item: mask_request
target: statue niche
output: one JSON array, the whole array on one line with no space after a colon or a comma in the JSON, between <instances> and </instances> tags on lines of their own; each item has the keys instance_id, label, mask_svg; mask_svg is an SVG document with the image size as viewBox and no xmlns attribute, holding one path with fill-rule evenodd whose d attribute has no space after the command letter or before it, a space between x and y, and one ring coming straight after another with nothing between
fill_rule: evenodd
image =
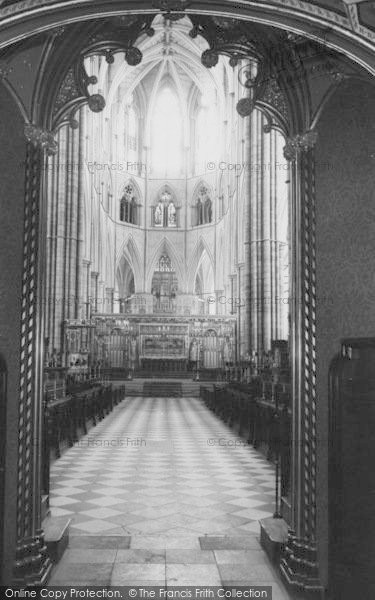
<instances>
[{"instance_id":1,"label":"statue niche","mask_svg":"<svg viewBox=\"0 0 375 600\"><path fill-rule=\"evenodd\" d=\"M177 227L177 209L171 193L167 190L164 190L161 194L156 205L153 208L153 227L166 227L170 228Z\"/></svg>"}]
</instances>

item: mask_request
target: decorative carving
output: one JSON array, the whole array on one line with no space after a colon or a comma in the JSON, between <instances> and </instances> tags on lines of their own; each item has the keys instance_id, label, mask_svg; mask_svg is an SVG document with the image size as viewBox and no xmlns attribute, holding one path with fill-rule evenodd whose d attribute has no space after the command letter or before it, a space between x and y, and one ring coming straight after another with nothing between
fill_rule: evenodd
<instances>
[{"instance_id":1,"label":"decorative carving","mask_svg":"<svg viewBox=\"0 0 375 600\"><path fill-rule=\"evenodd\" d=\"M257 78L257 73L252 72L254 71L251 64L249 64L239 69L238 74L238 80L241 85L247 89L251 89L255 86Z\"/></svg>"},{"instance_id":2,"label":"decorative carving","mask_svg":"<svg viewBox=\"0 0 375 600\"><path fill-rule=\"evenodd\" d=\"M202 64L207 68L211 68L217 65L217 64L219 60L219 56L217 52L213 50L206 50L202 53L201 60Z\"/></svg>"},{"instance_id":3,"label":"decorative carving","mask_svg":"<svg viewBox=\"0 0 375 600\"><path fill-rule=\"evenodd\" d=\"M139 49L135 47L131 47L126 51L125 56L127 63L131 66L135 66L141 63L143 57L142 53Z\"/></svg>"},{"instance_id":4,"label":"decorative carving","mask_svg":"<svg viewBox=\"0 0 375 600\"><path fill-rule=\"evenodd\" d=\"M55 102L54 107L54 115L65 105L73 100L78 98L82 96L82 93L77 83L73 66L67 72L58 92Z\"/></svg>"},{"instance_id":5,"label":"decorative carving","mask_svg":"<svg viewBox=\"0 0 375 600\"><path fill-rule=\"evenodd\" d=\"M254 24L251 29L239 21L234 19L227 19L216 17L211 17L188 15L194 25L189 34L193 39L199 35L205 38L209 45L209 49L202 54L206 57L211 52L228 56L231 61L232 66L238 64L238 61L245 58L255 58L260 56L259 49L264 47L264 33L258 26ZM206 66L211 66L213 65L202 63Z\"/></svg>"},{"instance_id":6,"label":"decorative carving","mask_svg":"<svg viewBox=\"0 0 375 600\"><path fill-rule=\"evenodd\" d=\"M154 0L153 6L163 13L165 17L171 21L176 21L182 19L185 15L184 13L191 3L186 0Z\"/></svg>"},{"instance_id":7,"label":"decorative carving","mask_svg":"<svg viewBox=\"0 0 375 600\"><path fill-rule=\"evenodd\" d=\"M301 188L301 220L299 224L301 231L301 258L299 263L301 272L299 294L300 300L298 310L302 316L300 371L301 387L302 391L294 417L298 422L300 429L299 439L295 441L299 449L300 457L294 459L300 470L299 491L295 489L296 494L300 493L301 501L300 511L301 519L298 525L298 537L293 530L289 531L288 540L280 567L285 578L293 587L312 592L323 592L319 577L315 538L316 540L316 476L317 472L316 455L317 443L316 420L316 259L315 159L312 148L316 140L316 134L304 141L300 142L301 135L293 147L297 146L297 151L304 150L300 155ZM307 132L306 136L315 132Z\"/></svg>"},{"instance_id":8,"label":"decorative carving","mask_svg":"<svg viewBox=\"0 0 375 600\"><path fill-rule=\"evenodd\" d=\"M138 65L142 60L143 56L141 51L134 44L141 34L151 37L155 32L151 25L155 15L138 16L134 15L127 15L115 19L113 18L104 19L100 22L100 26L96 28L95 33L89 30L86 36L82 35L81 44L76 53L77 58L71 64L63 79L56 97L53 110L55 127L65 121L73 106L77 107L87 102L92 110L96 112L102 111L105 105L104 100L99 94L90 95L89 86L97 84L98 80L97 75L88 75L85 68L84 56L96 54L104 56L107 64L113 64L115 52L124 52L127 63L132 66ZM70 35L70 30L66 27L66 38Z\"/></svg>"},{"instance_id":9,"label":"decorative carving","mask_svg":"<svg viewBox=\"0 0 375 600\"><path fill-rule=\"evenodd\" d=\"M57 153L58 149L58 145L54 138L53 133L47 130L32 124L26 124L24 130L26 138L29 142L41 148L46 150L48 155L53 155Z\"/></svg>"},{"instance_id":10,"label":"decorative carving","mask_svg":"<svg viewBox=\"0 0 375 600\"><path fill-rule=\"evenodd\" d=\"M88 105L91 111L94 112L101 112L105 107L106 103L104 97L100 94L94 94L88 97Z\"/></svg>"},{"instance_id":11,"label":"decorative carving","mask_svg":"<svg viewBox=\"0 0 375 600\"><path fill-rule=\"evenodd\" d=\"M255 107L255 105L251 98L248 97L240 99L237 104L236 109L238 113L241 117L245 117L249 116Z\"/></svg>"},{"instance_id":12,"label":"decorative carving","mask_svg":"<svg viewBox=\"0 0 375 600\"><path fill-rule=\"evenodd\" d=\"M114 58L113 51L109 50L105 52L105 59L108 64L113 64L115 59Z\"/></svg>"},{"instance_id":13,"label":"decorative carving","mask_svg":"<svg viewBox=\"0 0 375 600\"><path fill-rule=\"evenodd\" d=\"M40 236L39 228L43 222L43 217L40 213L40 194L43 153L43 144L33 140L27 146L25 172L25 202L23 264L21 330L20 345L21 354L19 405L19 429L17 503L17 537L16 558L14 566L15 585L26 582L30 585L43 585L48 577L51 567L41 528L40 507L41 490L40 484L41 465L38 447L41 443L42 395L37 383L42 381L38 374L43 365L38 364L42 354L38 337L38 325L40 317L38 311L41 293L40 278L38 271L38 257Z\"/></svg>"},{"instance_id":14,"label":"decorative carving","mask_svg":"<svg viewBox=\"0 0 375 600\"><path fill-rule=\"evenodd\" d=\"M282 91L275 78L270 78L267 83L265 88L261 96L260 100L274 109L278 113L282 116L285 121L289 120L288 119L288 110L286 100L284 95Z\"/></svg>"},{"instance_id":15,"label":"decorative carving","mask_svg":"<svg viewBox=\"0 0 375 600\"><path fill-rule=\"evenodd\" d=\"M310 130L303 134L298 134L291 138L287 138L286 144L284 148L284 156L288 161L295 160L299 152L305 152L314 147L317 140L317 132Z\"/></svg>"}]
</instances>

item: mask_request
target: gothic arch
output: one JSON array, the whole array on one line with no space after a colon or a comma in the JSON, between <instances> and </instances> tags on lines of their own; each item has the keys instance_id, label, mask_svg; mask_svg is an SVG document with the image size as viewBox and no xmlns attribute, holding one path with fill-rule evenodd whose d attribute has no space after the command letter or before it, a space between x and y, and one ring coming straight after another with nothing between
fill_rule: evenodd
<instances>
[{"instance_id":1,"label":"gothic arch","mask_svg":"<svg viewBox=\"0 0 375 600\"><path fill-rule=\"evenodd\" d=\"M186 144L188 131L187 125L188 117L185 109L183 99L183 95L181 83L178 75L173 68L173 63L170 63L170 72L167 72L166 67L166 63L161 63L152 91L145 122L145 138L148 145L151 144L152 130L152 120L158 96L165 88L170 87L176 96L181 112L183 122L182 125L183 139Z\"/></svg>"},{"instance_id":2,"label":"gothic arch","mask_svg":"<svg viewBox=\"0 0 375 600\"><path fill-rule=\"evenodd\" d=\"M126 259L133 270L134 274L135 291L138 292L142 291L143 272L142 263L139 251L135 242L132 236L129 236L124 242L120 248L117 254L116 265L116 273L122 257Z\"/></svg>"},{"instance_id":3,"label":"gothic arch","mask_svg":"<svg viewBox=\"0 0 375 600\"><path fill-rule=\"evenodd\" d=\"M163 254L167 254L169 256L176 271L180 291L184 291L183 289L185 281L185 278L183 265L172 243L165 237L160 241L155 251L149 267L147 272L146 285L146 291L152 290L151 289L152 278L156 268L158 262L160 258Z\"/></svg>"},{"instance_id":4,"label":"gothic arch","mask_svg":"<svg viewBox=\"0 0 375 600\"><path fill-rule=\"evenodd\" d=\"M120 260L117 266L116 273L116 282L120 296L120 297L124 297L129 295L129 288L132 277L135 280L134 270L128 259L123 255Z\"/></svg>"},{"instance_id":5,"label":"gothic arch","mask_svg":"<svg viewBox=\"0 0 375 600\"><path fill-rule=\"evenodd\" d=\"M181 201L177 199L177 194L173 187L169 183L165 183L156 193L151 206L152 210L151 215L151 225L155 227L165 228L166 227L178 228L180 226L179 211L181 207ZM173 209L173 220L171 226L169 219L169 209L168 200L163 200L163 194L170 194L170 203Z\"/></svg>"},{"instance_id":6,"label":"gothic arch","mask_svg":"<svg viewBox=\"0 0 375 600\"><path fill-rule=\"evenodd\" d=\"M231 0L221 1L220 12L214 9L211 1L199 2L193 1L188 4L193 11L208 11L213 15L219 14L223 16L261 23L309 36L325 43L330 47L344 52L374 74L375 70L367 51L367 45L372 36L372 31L360 22L332 10L327 2L326 7L309 5L305 11L302 4L296 5L292 0L272 6L263 7L250 3L246 5L234 5ZM16 2L0 10L0 18L8 24L3 33L1 48L38 33L76 21L90 20L118 14L140 14L146 10L155 9L155 4L149 0L142 0L135 5L124 8L124 3L114 1L108 5L95 0L89 6L82 0L77 2L69 1L60 6L57 1L43 6L39 0L26 0L22 2ZM22 20L15 17L19 11L23 11ZM35 17L35 7L39 8L37 23ZM73 19L69 7L75 7ZM328 27L331 40L327 40L327 31Z\"/></svg>"},{"instance_id":7,"label":"gothic arch","mask_svg":"<svg viewBox=\"0 0 375 600\"><path fill-rule=\"evenodd\" d=\"M215 273L214 266L215 263L213 259L212 253L203 237L201 236L197 242L193 251L191 259L188 268L188 290L194 293L195 282L196 278L197 271L198 271L203 254L206 252L212 267L213 273Z\"/></svg>"},{"instance_id":8,"label":"gothic arch","mask_svg":"<svg viewBox=\"0 0 375 600\"><path fill-rule=\"evenodd\" d=\"M127 185L131 185L134 189L136 193L138 200L141 201L143 196L140 188L138 184L134 178L132 177L128 177L128 178L125 182L121 187L121 194L123 194Z\"/></svg>"},{"instance_id":9,"label":"gothic arch","mask_svg":"<svg viewBox=\"0 0 375 600\"><path fill-rule=\"evenodd\" d=\"M217 290L222 290L224 287L225 276L224 269L225 271L224 250L224 238L223 233L221 230L218 234L218 237L216 247L216 268L215 272L216 286Z\"/></svg>"},{"instance_id":10,"label":"gothic arch","mask_svg":"<svg viewBox=\"0 0 375 600\"><path fill-rule=\"evenodd\" d=\"M153 200L155 204L160 197L162 193L166 191L170 193L174 202L176 207L181 207L181 199L178 198L178 194L176 188L168 182L165 182L164 184L159 187L157 191Z\"/></svg>"},{"instance_id":11,"label":"gothic arch","mask_svg":"<svg viewBox=\"0 0 375 600\"><path fill-rule=\"evenodd\" d=\"M194 292L198 293L197 286L200 293L203 297L204 304L203 305L205 313L214 314L216 313L216 305L210 299L214 298L215 290L215 277L212 263L206 249L204 249L201 255L197 268L195 277Z\"/></svg>"},{"instance_id":12,"label":"gothic arch","mask_svg":"<svg viewBox=\"0 0 375 600\"><path fill-rule=\"evenodd\" d=\"M139 187L133 178L129 178L122 187L121 196L116 207L117 213L117 217L121 223L132 224L138 226L140 225L140 217L141 195ZM130 199L131 192L127 193L128 189L132 189L134 193Z\"/></svg>"},{"instance_id":13,"label":"gothic arch","mask_svg":"<svg viewBox=\"0 0 375 600\"><path fill-rule=\"evenodd\" d=\"M199 192L200 187L202 187L203 186L207 188L209 194L212 196L213 190L212 191L212 187L206 180L202 178L198 182L195 186L193 192L193 204L194 206L194 201L196 198Z\"/></svg>"}]
</instances>

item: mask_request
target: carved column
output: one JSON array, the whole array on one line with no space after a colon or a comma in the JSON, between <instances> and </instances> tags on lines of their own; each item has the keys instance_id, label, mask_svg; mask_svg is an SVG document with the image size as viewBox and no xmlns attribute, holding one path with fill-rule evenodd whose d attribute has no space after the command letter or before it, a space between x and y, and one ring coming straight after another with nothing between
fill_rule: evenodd
<instances>
[{"instance_id":1,"label":"carved column","mask_svg":"<svg viewBox=\"0 0 375 600\"><path fill-rule=\"evenodd\" d=\"M293 289L292 322L291 342L294 360L293 377L293 433L292 462L293 467L292 482L292 516L294 528L289 531L288 541L281 563L281 570L288 583L307 592L322 592L319 576L316 547L316 447L317 443L316 428L316 352L315 329L316 324L315 301L316 290L315 237L315 189L314 146L316 139L315 132L308 132L288 140L284 150L285 158L291 161L291 170L293 190L291 245L293 249L292 272Z\"/></svg>"},{"instance_id":2,"label":"carved column","mask_svg":"<svg viewBox=\"0 0 375 600\"><path fill-rule=\"evenodd\" d=\"M51 568L41 526L41 468L43 353L43 290L46 230L46 203L43 198L44 148L49 152L56 152L56 146L52 134L32 125L27 125L24 130L28 141L26 156L24 237L21 330L20 342L21 346L19 413L18 478L17 493L17 542L14 569L14 585L38 585L46 583Z\"/></svg>"}]
</instances>

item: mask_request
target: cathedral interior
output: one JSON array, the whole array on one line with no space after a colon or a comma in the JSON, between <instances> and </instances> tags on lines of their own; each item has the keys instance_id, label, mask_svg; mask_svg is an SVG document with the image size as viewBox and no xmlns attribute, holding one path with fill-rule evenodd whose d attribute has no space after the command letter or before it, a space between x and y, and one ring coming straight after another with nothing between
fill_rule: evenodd
<instances>
[{"instance_id":1,"label":"cathedral interior","mask_svg":"<svg viewBox=\"0 0 375 600\"><path fill-rule=\"evenodd\" d=\"M0 5L0 194L2 210L0 229L0 574L9 598L15 589L99 588L204 586L216 591L255 586L273 600L350 600L375 594L374 440L375 268L375 12L371 2L358 0L231 2L169 0L113 1L1 0Z\"/></svg>"}]
</instances>

